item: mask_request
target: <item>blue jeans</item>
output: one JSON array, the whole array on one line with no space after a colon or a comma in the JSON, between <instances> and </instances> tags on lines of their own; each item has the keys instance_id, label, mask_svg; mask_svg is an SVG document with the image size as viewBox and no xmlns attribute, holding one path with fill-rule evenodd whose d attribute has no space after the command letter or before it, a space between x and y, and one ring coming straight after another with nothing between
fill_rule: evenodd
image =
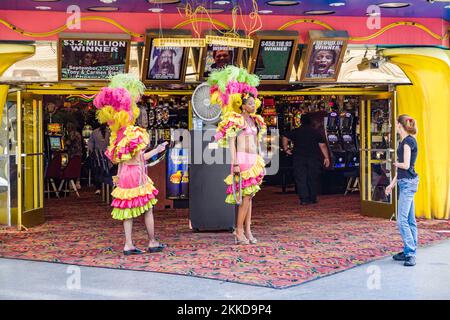
<instances>
[{"instance_id":1,"label":"blue jeans","mask_svg":"<svg viewBox=\"0 0 450 320\"><path fill-rule=\"evenodd\" d=\"M418 232L414 209L414 196L417 191L418 187L419 178L418 177L411 179L399 179L397 183L398 185L399 195L398 206L397 223L404 245L404 253L406 257L415 256L418 242Z\"/></svg>"}]
</instances>

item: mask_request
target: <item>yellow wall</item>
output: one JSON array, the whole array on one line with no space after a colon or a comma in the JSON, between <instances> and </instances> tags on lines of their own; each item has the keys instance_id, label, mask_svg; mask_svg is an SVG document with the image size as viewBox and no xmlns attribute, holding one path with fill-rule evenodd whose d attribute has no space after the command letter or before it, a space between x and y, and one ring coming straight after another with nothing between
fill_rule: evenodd
<instances>
[{"instance_id":1,"label":"yellow wall","mask_svg":"<svg viewBox=\"0 0 450 320\"><path fill-rule=\"evenodd\" d=\"M8 224L9 220L8 214L9 216L8 209L7 205L8 203L8 192L6 191L0 193L0 224ZM5 129L1 127L2 121L2 114L6 100L8 92L9 86L7 85L0 85L0 130L4 130ZM0 153L1 153L5 152L4 151L0 146ZM7 147L7 144L5 142L4 147ZM3 170L3 165L2 167L1 165L0 170Z\"/></svg>"},{"instance_id":2,"label":"yellow wall","mask_svg":"<svg viewBox=\"0 0 450 320\"><path fill-rule=\"evenodd\" d=\"M420 179L418 192L415 198L416 216L425 218L450 219L450 56L448 50L433 48L403 48L401 49L390 49L384 50L383 54L388 57L403 70L414 84L410 86L398 86L398 114L408 114L417 120L418 128L417 140L419 151L416 167Z\"/></svg>"}]
</instances>

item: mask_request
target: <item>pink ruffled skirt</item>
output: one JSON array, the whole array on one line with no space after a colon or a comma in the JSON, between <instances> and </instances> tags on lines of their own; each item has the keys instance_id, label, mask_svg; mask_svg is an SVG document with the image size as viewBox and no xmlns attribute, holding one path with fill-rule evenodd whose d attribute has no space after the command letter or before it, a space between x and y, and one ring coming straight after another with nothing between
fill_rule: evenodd
<instances>
[{"instance_id":1,"label":"pink ruffled skirt","mask_svg":"<svg viewBox=\"0 0 450 320\"><path fill-rule=\"evenodd\" d=\"M112 205L113 209L112 214L113 219L124 220L138 217L154 206L157 202L156 195L158 194L158 190L154 187L153 182L146 174L142 166L140 165L133 165L121 164L117 186L111 194L114 198Z\"/></svg>"}]
</instances>

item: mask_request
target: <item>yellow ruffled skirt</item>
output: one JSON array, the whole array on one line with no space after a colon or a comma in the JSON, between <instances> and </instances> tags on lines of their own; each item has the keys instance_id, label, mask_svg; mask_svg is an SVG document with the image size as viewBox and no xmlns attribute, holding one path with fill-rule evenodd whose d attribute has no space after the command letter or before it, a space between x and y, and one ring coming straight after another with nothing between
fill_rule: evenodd
<instances>
[{"instance_id":1,"label":"yellow ruffled skirt","mask_svg":"<svg viewBox=\"0 0 450 320\"><path fill-rule=\"evenodd\" d=\"M252 155L255 159L253 163L238 163L241 169L241 180L242 196L253 196L260 190L260 186L263 180L265 173L265 163L262 157L258 155ZM227 194L225 202L229 204L236 204L236 200L233 194L232 184L235 183L235 190L239 193L239 182L238 177L230 174L224 181L228 186L227 190Z\"/></svg>"}]
</instances>

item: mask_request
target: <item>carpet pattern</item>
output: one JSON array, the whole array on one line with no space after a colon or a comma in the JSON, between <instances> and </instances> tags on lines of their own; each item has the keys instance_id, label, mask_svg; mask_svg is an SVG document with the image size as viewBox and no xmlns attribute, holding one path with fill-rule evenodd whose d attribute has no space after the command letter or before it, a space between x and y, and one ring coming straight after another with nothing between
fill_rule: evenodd
<instances>
[{"instance_id":1,"label":"carpet pattern","mask_svg":"<svg viewBox=\"0 0 450 320\"><path fill-rule=\"evenodd\" d=\"M253 232L260 242L256 245L236 246L231 233L193 233L188 226L188 210L167 210L155 212L156 233L159 239L168 246L165 252L126 257L122 255L123 235L121 223L110 218L110 208L90 193L82 193L81 198L51 199L46 202L47 223L22 233L10 228L0 229L0 257L56 262L79 265L159 272L207 278L275 288L285 288L328 275L398 252L402 246L395 222L382 219L364 217L359 214L359 196L321 196L319 204L302 207L298 206L295 194L280 194L278 189L266 187L255 197L253 213ZM438 231L450 230L449 221L438 221L420 220L419 225L419 241L421 246L430 244L450 238L450 233ZM133 236L138 247L145 248L147 240L142 217L135 219Z\"/></svg>"}]
</instances>

